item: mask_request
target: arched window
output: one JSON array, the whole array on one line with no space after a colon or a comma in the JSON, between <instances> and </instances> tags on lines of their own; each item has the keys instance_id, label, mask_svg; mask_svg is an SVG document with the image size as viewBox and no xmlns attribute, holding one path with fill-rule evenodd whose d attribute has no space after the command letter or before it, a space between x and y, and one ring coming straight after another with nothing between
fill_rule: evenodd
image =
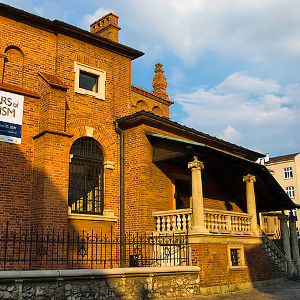
<instances>
[{"instance_id":1,"label":"arched window","mask_svg":"<svg viewBox=\"0 0 300 300\"><path fill-rule=\"evenodd\" d=\"M94 139L90 137L83 137L76 140L73 144L70 151L69 176L69 189L68 204L73 213L102 214L103 212L103 154L99 143Z\"/></svg>"},{"instance_id":2,"label":"arched window","mask_svg":"<svg viewBox=\"0 0 300 300\"><path fill-rule=\"evenodd\" d=\"M162 116L162 111L160 107L158 106L154 106L152 110L152 114L153 113L157 115Z\"/></svg>"},{"instance_id":3,"label":"arched window","mask_svg":"<svg viewBox=\"0 0 300 300\"><path fill-rule=\"evenodd\" d=\"M146 102L142 100L138 100L140 101L137 101L136 106L137 111L146 110L148 109L148 106Z\"/></svg>"},{"instance_id":4,"label":"arched window","mask_svg":"<svg viewBox=\"0 0 300 300\"><path fill-rule=\"evenodd\" d=\"M24 60L23 51L22 53L21 49L16 46L10 46L5 49L5 53L7 56L7 61L5 62L3 83L7 83L19 85L22 85L23 70Z\"/></svg>"}]
</instances>

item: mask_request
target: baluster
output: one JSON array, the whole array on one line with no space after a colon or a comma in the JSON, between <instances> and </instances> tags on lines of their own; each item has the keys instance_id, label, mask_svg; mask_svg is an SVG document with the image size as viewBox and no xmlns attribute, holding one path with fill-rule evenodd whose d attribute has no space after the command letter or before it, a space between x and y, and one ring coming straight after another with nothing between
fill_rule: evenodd
<instances>
[{"instance_id":1,"label":"baluster","mask_svg":"<svg viewBox=\"0 0 300 300\"><path fill-rule=\"evenodd\" d=\"M187 226L189 230L190 230L192 226L191 225L191 214L188 214L187 217Z\"/></svg>"},{"instance_id":2,"label":"baluster","mask_svg":"<svg viewBox=\"0 0 300 300\"><path fill-rule=\"evenodd\" d=\"M167 216L167 232L170 232L170 223L171 219L170 221L170 216Z\"/></svg>"},{"instance_id":3,"label":"baluster","mask_svg":"<svg viewBox=\"0 0 300 300\"><path fill-rule=\"evenodd\" d=\"M212 222L211 218L211 214L209 213L208 212L206 218L207 216L207 228L210 232L211 230L211 222Z\"/></svg>"},{"instance_id":4,"label":"baluster","mask_svg":"<svg viewBox=\"0 0 300 300\"><path fill-rule=\"evenodd\" d=\"M242 218L238 217L238 231L241 232L241 219Z\"/></svg>"},{"instance_id":5,"label":"baluster","mask_svg":"<svg viewBox=\"0 0 300 300\"><path fill-rule=\"evenodd\" d=\"M231 222L231 216L229 215L227 215L227 217L226 230L230 232L232 231Z\"/></svg>"},{"instance_id":6,"label":"baluster","mask_svg":"<svg viewBox=\"0 0 300 300\"><path fill-rule=\"evenodd\" d=\"M209 227L210 231L214 231L214 216L211 212L210 217L210 225L209 223L210 226Z\"/></svg>"},{"instance_id":7,"label":"baluster","mask_svg":"<svg viewBox=\"0 0 300 300\"><path fill-rule=\"evenodd\" d=\"M233 216L232 215L231 220L232 231L236 231L235 221L235 217Z\"/></svg>"},{"instance_id":8,"label":"baluster","mask_svg":"<svg viewBox=\"0 0 300 300\"><path fill-rule=\"evenodd\" d=\"M184 214L185 215L181 215L182 219L182 230L186 231L188 227L188 215Z\"/></svg>"},{"instance_id":9,"label":"baluster","mask_svg":"<svg viewBox=\"0 0 300 300\"><path fill-rule=\"evenodd\" d=\"M160 229L161 222L161 218L159 215L156 219L157 223L156 221L156 228L158 232L162 231Z\"/></svg>"},{"instance_id":10,"label":"baluster","mask_svg":"<svg viewBox=\"0 0 300 300\"><path fill-rule=\"evenodd\" d=\"M221 230L224 232L226 224L226 216L225 215L221 215Z\"/></svg>"},{"instance_id":11,"label":"baluster","mask_svg":"<svg viewBox=\"0 0 300 300\"><path fill-rule=\"evenodd\" d=\"M181 215L183 218L183 215L177 214L177 230L182 230L181 221Z\"/></svg>"},{"instance_id":12,"label":"baluster","mask_svg":"<svg viewBox=\"0 0 300 300\"><path fill-rule=\"evenodd\" d=\"M162 218L162 231L166 231L166 230L165 224L166 226L165 222L166 222L164 215Z\"/></svg>"},{"instance_id":13,"label":"baluster","mask_svg":"<svg viewBox=\"0 0 300 300\"><path fill-rule=\"evenodd\" d=\"M222 216L223 215L219 214L217 216L217 231L220 232L222 228Z\"/></svg>"},{"instance_id":14,"label":"baluster","mask_svg":"<svg viewBox=\"0 0 300 300\"><path fill-rule=\"evenodd\" d=\"M208 221L209 223L208 217L208 213L205 212L204 215L204 223L206 228L208 228Z\"/></svg>"},{"instance_id":15,"label":"baluster","mask_svg":"<svg viewBox=\"0 0 300 300\"><path fill-rule=\"evenodd\" d=\"M173 215L172 218L172 231L177 231L178 230L177 227L176 219L176 215Z\"/></svg>"},{"instance_id":16,"label":"baluster","mask_svg":"<svg viewBox=\"0 0 300 300\"><path fill-rule=\"evenodd\" d=\"M245 222L246 218L244 216L242 219L242 231L245 232L246 230L246 220Z\"/></svg>"}]
</instances>

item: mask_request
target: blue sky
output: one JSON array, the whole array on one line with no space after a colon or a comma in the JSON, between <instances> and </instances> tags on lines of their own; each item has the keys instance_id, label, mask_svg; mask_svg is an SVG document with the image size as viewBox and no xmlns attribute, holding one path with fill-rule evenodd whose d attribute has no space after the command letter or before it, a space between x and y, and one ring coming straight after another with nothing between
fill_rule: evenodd
<instances>
[{"instance_id":1,"label":"blue sky","mask_svg":"<svg viewBox=\"0 0 300 300\"><path fill-rule=\"evenodd\" d=\"M145 55L132 63L132 83L146 89L152 91L152 80L155 62L163 62L168 84L169 98L176 102L170 109L171 119L206 133L263 153L269 152L271 156L300 152L300 0L292 0L135 0L73 1L61 0L44 1L34 0L9 0L2 2L50 19L57 19L87 30L92 22L111 11L119 15L119 25L122 29L119 33L119 42L145 52Z\"/></svg>"}]
</instances>

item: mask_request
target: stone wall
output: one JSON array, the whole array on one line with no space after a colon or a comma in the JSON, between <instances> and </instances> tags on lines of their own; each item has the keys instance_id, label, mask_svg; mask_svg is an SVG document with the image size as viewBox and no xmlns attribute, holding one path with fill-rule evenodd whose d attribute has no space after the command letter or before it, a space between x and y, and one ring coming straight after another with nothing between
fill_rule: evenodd
<instances>
[{"instance_id":1,"label":"stone wall","mask_svg":"<svg viewBox=\"0 0 300 300\"><path fill-rule=\"evenodd\" d=\"M159 299L191 296L233 292L239 290L244 289L282 282L283 279L253 283L233 284L221 286L209 287L204 287L201 282L199 277L200 267L162 267L160 268L133 268L102 270L72 270L50 271L14 271L0 272L0 299L7 299L29 300L34 299L40 300L53 299L65 299L69 300L86 299Z\"/></svg>"}]
</instances>

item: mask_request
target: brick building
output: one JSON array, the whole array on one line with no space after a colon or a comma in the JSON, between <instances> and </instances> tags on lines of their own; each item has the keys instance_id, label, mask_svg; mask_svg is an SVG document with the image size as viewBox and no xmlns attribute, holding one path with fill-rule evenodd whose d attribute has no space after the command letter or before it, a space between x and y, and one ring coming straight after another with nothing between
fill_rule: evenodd
<instances>
[{"instance_id":1,"label":"brick building","mask_svg":"<svg viewBox=\"0 0 300 300\"><path fill-rule=\"evenodd\" d=\"M262 154L210 136L172 121L169 117L169 107L173 102L169 100L166 90L167 84L161 64L156 64L152 93L131 84L131 61L140 57L144 53L118 43L118 17L111 13L92 24L90 33L57 20L51 21L0 3L0 146L1 168L0 203L0 225L3 230L8 221L11 230L16 230L20 227L46 229L104 232L112 225L115 233L123 234L131 230L141 233L169 234L189 231L189 241L191 252L191 263L201 267L201 281L206 286L277 278L283 275L274 262L277 256L272 247L266 247L272 254L273 261L264 254L262 246L266 238L261 236L257 223L257 212L294 209L294 205L264 166L254 163Z\"/></svg>"}]
</instances>

